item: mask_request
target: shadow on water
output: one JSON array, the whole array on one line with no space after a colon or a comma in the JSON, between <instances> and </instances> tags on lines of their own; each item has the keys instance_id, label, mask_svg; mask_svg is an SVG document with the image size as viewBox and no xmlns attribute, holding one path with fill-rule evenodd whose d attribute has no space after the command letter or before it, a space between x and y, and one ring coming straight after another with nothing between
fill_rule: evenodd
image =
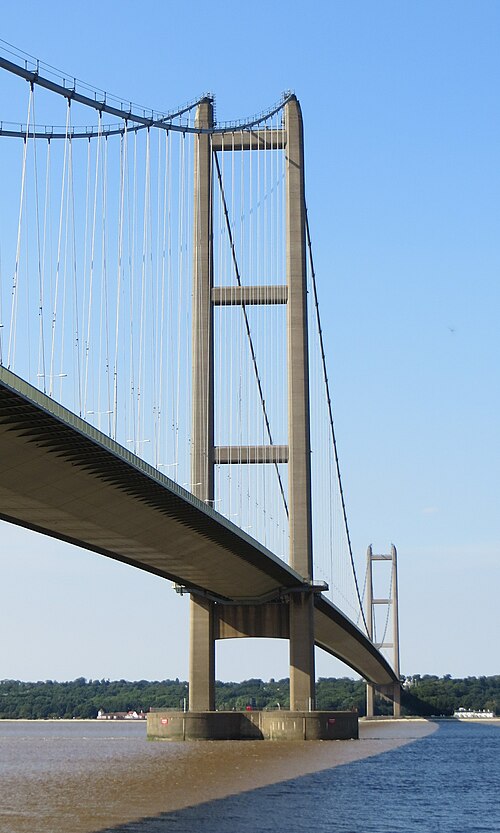
<instances>
[{"instance_id":1,"label":"shadow on water","mask_svg":"<svg viewBox=\"0 0 500 833\"><path fill-rule=\"evenodd\" d=\"M436 732L387 752L264 787L254 788L249 784L247 790L225 798L206 801L197 805L102 829L99 833L190 833L201 830L205 833L248 833L257 831L277 833L296 833L312 830L318 833L423 833L496 833L500 830L500 727L447 721L439 724Z\"/></svg>"}]
</instances>

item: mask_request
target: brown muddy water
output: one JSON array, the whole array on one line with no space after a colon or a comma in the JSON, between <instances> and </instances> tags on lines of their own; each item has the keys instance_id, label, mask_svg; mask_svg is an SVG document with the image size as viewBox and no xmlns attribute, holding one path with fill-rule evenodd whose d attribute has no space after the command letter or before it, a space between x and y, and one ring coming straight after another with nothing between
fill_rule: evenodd
<instances>
[{"instance_id":1,"label":"brown muddy water","mask_svg":"<svg viewBox=\"0 0 500 833\"><path fill-rule=\"evenodd\" d=\"M499 784L500 727L476 727L476 733L470 727L450 726L421 721L389 721L362 724L360 741L280 743L263 741L190 743L146 742L144 724L81 722L34 722L0 721L0 833L123 833L160 833L202 830L206 833L238 833L242 831L347 831L351 833L392 833L396 831L500 831L500 812L497 806L491 819L480 820L469 806L475 826L467 827L467 816L447 827L451 815L447 810L440 824L429 808L434 801L454 806L438 788L440 755L445 765L444 780L449 783L450 756L459 764L470 751L488 745L491 760L496 759L496 788ZM405 794L412 808L413 824L401 807ZM432 779L428 778L430 764L436 771Z\"/></svg>"},{"instance_id":2,"label":"brown muddy water","mask_svg":"<svg viewBox=\"0 0 500 833\"><path fill-rule=\"evenodd\" d=\"M434 726L428 723L376 724L362 726L361 741L312 743L248 742L219 742L176 744L145 741L145 724L81 722L35 722L1 721L0 726L0 830L4 833L55 833L88 833L142 818L203 803L379 754L432 731Z\"/></svg>"}]
</instances>

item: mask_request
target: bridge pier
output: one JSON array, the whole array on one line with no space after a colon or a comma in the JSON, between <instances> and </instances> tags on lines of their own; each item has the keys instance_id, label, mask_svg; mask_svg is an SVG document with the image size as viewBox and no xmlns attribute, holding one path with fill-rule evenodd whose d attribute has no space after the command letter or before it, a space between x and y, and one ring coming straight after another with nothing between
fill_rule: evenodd
<instances>
[{"instance_id":1,"label":"bridge pier","mask_svg":"<svg viewBox=\"0 0 500 833\"><path fill-rule=\"evenodd\" d=\"M201 597L190 595L190 645L189 668L189 710L198 712L215 710L215 646L214 623L214 603Z\"/></svg>"},{"instance_id":2,"label":"bridge pier","mask_svg":"<svg viewBox=\"0 0 500 833\"><path fill-rule=\"evenodd\" d=\"M359 734L357 712L336 711L324 712L291 711L197 712L191 711L187 713L160 710L147 713L147 736L149 740L169 741L254 740L304 741L357 739Z\"/></svg>"},{"instance_id":3,"label":"bridge pier","mask_svg":"<svg viewBox=\"0 0 500 833\"><path fill-rule=\"evenodd\" d=\"M290 710L295 711L312 711L315 707L315 674L314 651L314 600L313 593L291 594L289 605L290 635Z\"/></svg>"},{"instance_id":4,"label":"bridge pier","mask_svg":"<svg viewBox=\"0 0 500 833\"><path fill-rule=\"evenodd\" d=\"M375 688L372 683L366 682L366 717L370 718L374 717L374 702Z\"/></svg>"},{"instance_id":5,"label":"bridge pier","mask_svg":"<svg viewBox=\"0 0 500 833\"><path fill-rule=\"evenodd\" d=\"M393 717L398 719L401 715L401 688L400 684L395 682L391 685L377 686L368 682L366 684L366 718L373 718L375 715L375 695L378 693L385 699L389 700L392 704L393 708Z\"/></svg>"}]
</instances>

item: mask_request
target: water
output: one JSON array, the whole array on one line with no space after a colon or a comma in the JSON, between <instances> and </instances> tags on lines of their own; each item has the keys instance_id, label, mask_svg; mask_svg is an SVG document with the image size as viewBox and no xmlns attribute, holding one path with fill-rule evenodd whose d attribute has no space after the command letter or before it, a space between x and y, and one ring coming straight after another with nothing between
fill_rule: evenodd
<instances>
[{"instance_id":1,"label":"water","mask_svg":"<svg viewBox=\"0 0 500 833\"><path fill-rule=\"evenodd\" d=\"M205 833L302 833L310 830L319 833L500 833L500 724L461 723L389 722L362 725L360 741L311 743L237 742L177 744L145 742L145 724L74 722L1 722L0 727L0 833L191 833L199 830Z\"/></svg>"}]
</instances>

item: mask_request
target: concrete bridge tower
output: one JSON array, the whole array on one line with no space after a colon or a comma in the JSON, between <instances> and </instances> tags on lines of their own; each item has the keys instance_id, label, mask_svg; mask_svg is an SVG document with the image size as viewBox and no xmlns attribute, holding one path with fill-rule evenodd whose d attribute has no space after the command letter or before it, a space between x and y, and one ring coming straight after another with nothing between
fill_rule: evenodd
<instances>
[{"instance_id":1,"label":"concrete bridge tower","mask_svg":"<svg viewBox=\"0 0 500 833\"><path fill-rule=\"evenodd\" d=\"M378 605L388 607L388 617L392 612L392 641L386 642L384 638L376 647L380 649L392 649L393 659L393 668L398 681L391 686L377 687L367 681L366 688L366 717L374 717L375 693L378 691L393 702L393 717L400 717L400 704L401 688L399 683L400 665L399 638L398 591L397 566L397 548L392 544L390 554L374 554L371 544L367 551L367 594L366 599L368 636L373 642L375 637L375 612ZM373 566L374 562L391 562L391 574L390 591L387 598L374 597L373 588Z\"/></svg>"},{"instance_id":2,"label":"concrete bridge tower","mask_svg":"<svg viewBox=\"0 0 500 833\"><path fill-rule=\"evenodd\" d=\"M271 145L265 131L255 130L242 137L241 152L249 149L284 150L286 183L286 284L282 288L282 301L287 307L288 446L279 452L277 447L257 447L253 463L287 462L289 487L290 564L304 579L304 591L290 594L288 602L288 622L275 625L280 632L265 631L267 636L288 636L290 641L290 706L292 710L309 710L314 707L315 685L314 650L314 618L311 496L309 376L308 357L303 125L299 102L293 96L284 106L285 128L276 132ZM216 459L214 444L214 332L213 327L215 296L213 282L213 207L214 152L225 148L210 131L214 126L213 102L208 98L199 104L196 117L196 126L207 131L197 134L195 141L194 168L194 239L192 341L193 350L192 473L193 493L210 506L214 501L214 466ZM214 709L215 641L223 605L192 594L190 625L190 711L209 711ZM241 303L276 303L276 287L254 286L241 296ZM264 635L251 627L249 622L259 618L247 610L241 613L238 629L242 636ZM218 462L231 462L231 453L223 460L219 453Z\"/></svg>"}]
</instances>

